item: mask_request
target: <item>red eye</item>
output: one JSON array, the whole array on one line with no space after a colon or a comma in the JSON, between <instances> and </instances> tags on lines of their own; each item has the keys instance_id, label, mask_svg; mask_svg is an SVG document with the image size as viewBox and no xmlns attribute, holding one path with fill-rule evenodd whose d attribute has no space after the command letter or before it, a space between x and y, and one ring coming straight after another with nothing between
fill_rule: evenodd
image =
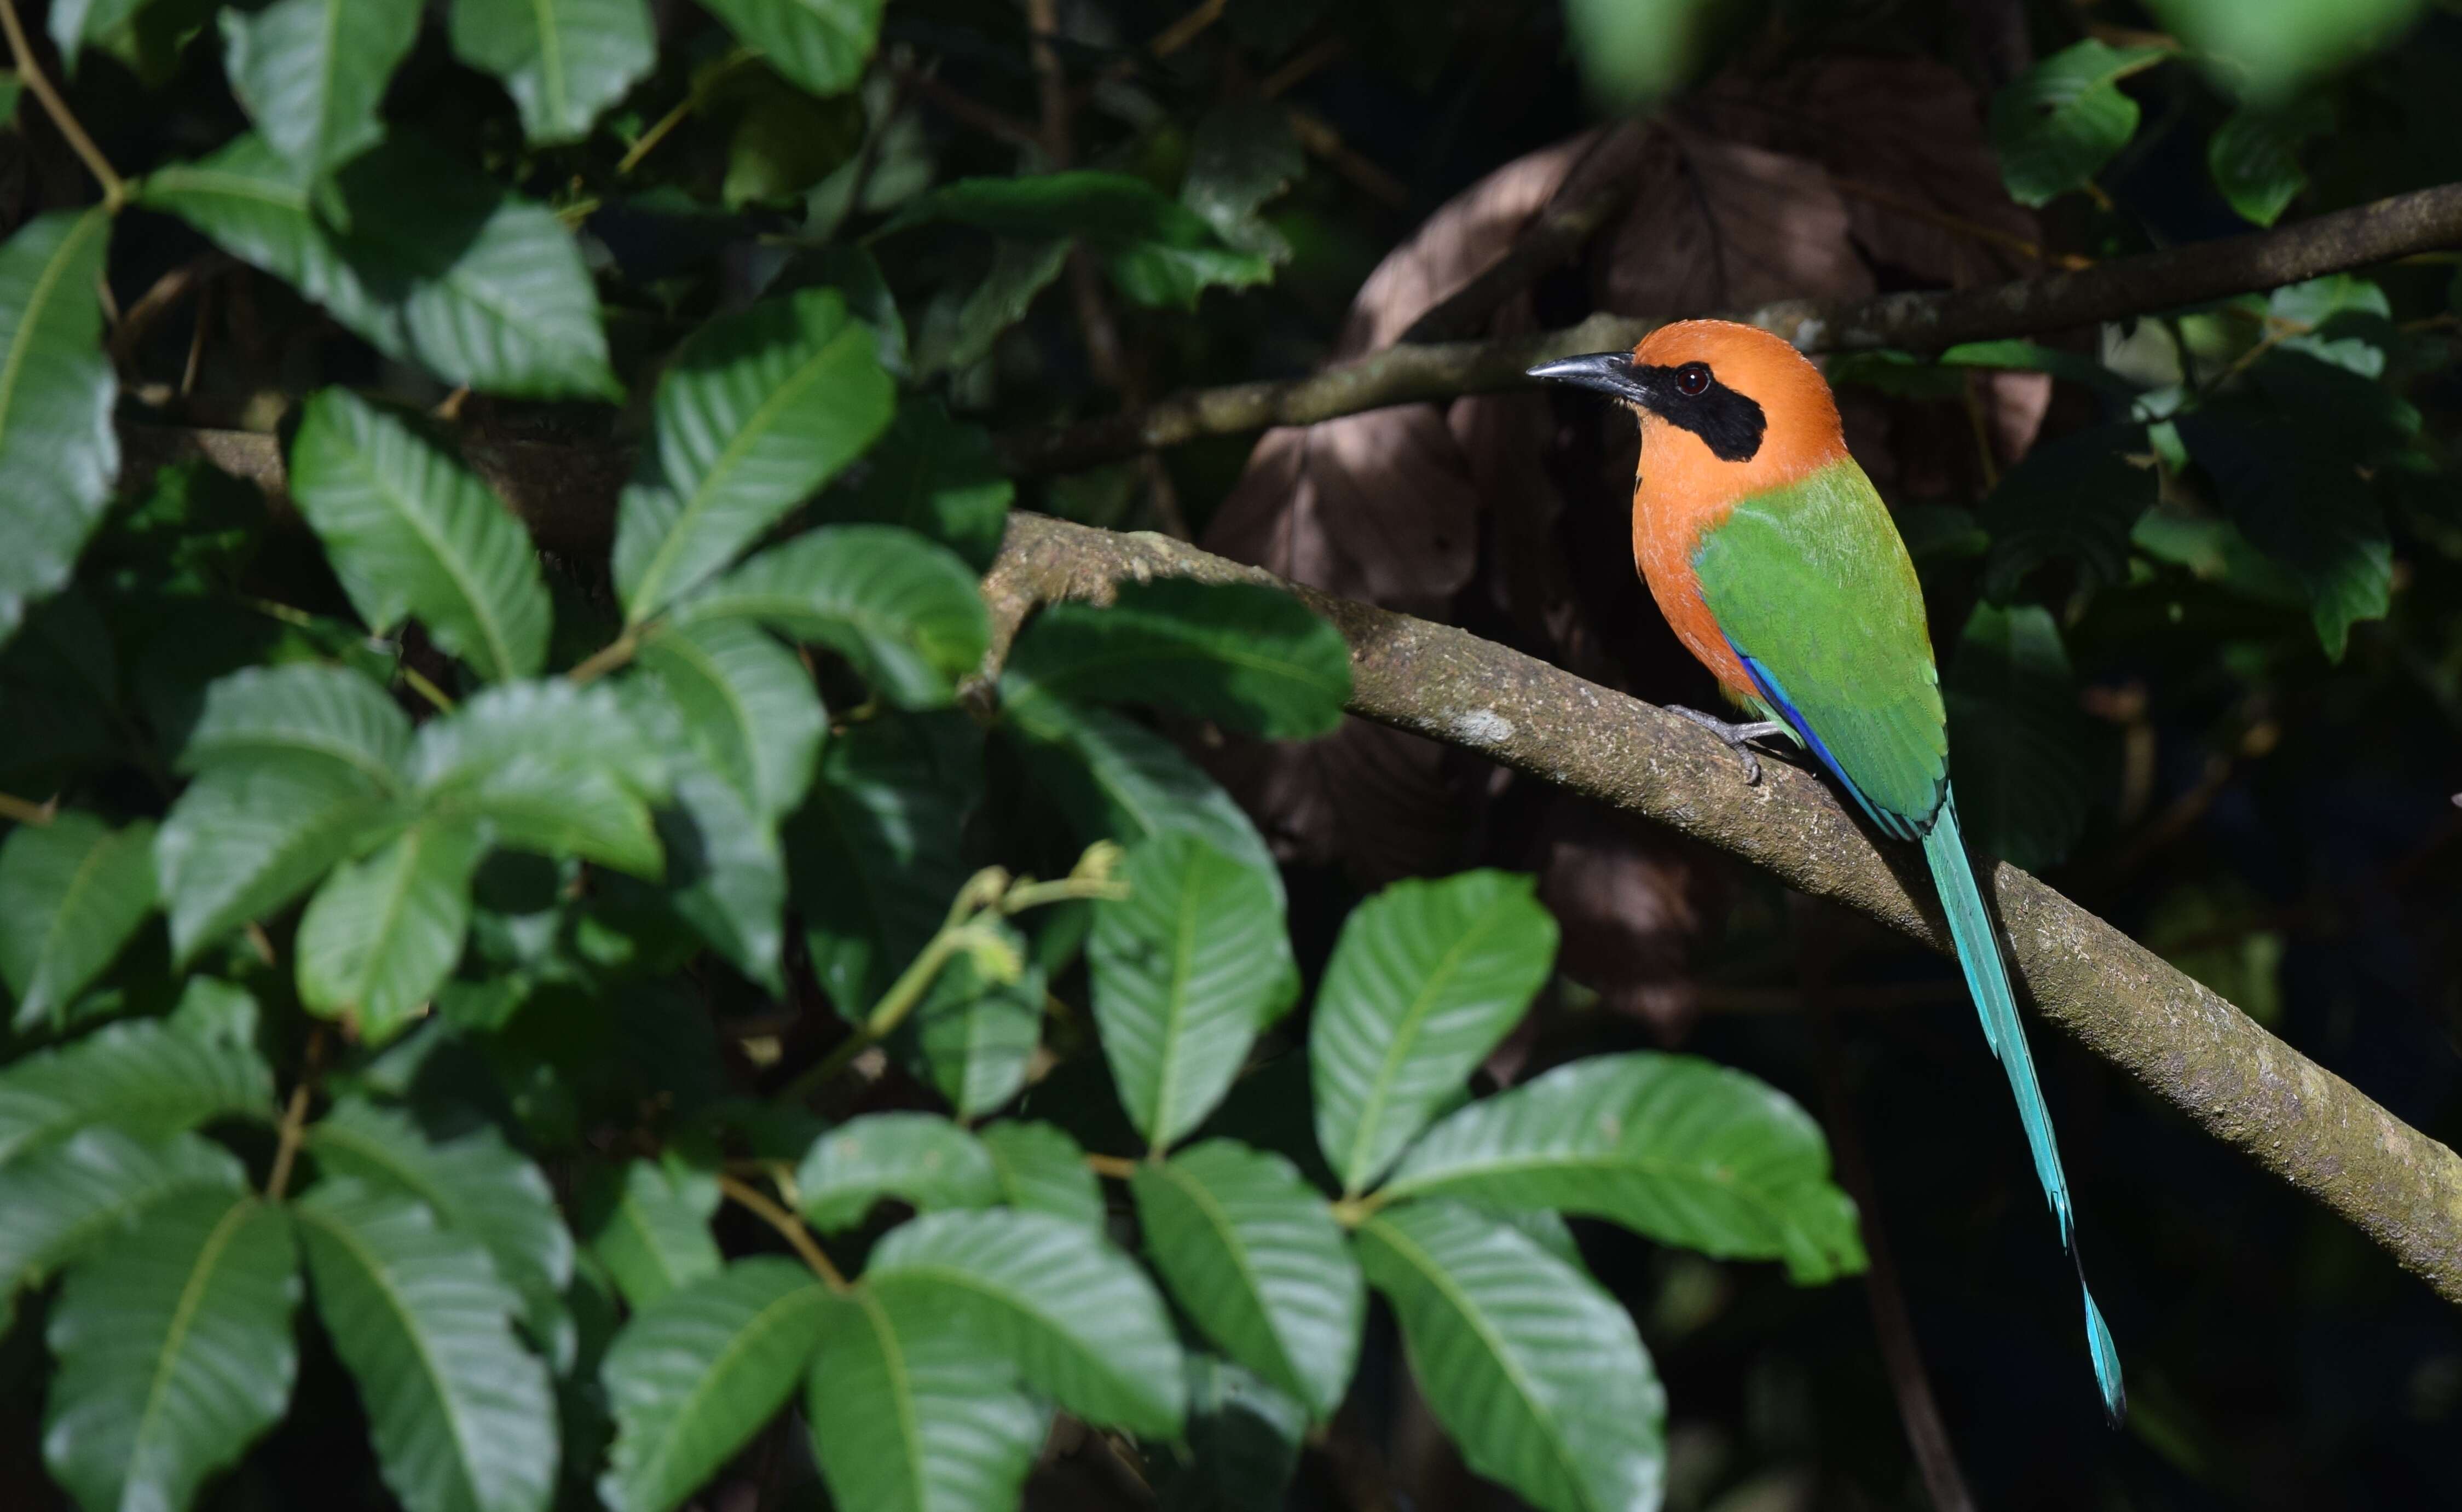
<instances>
[{"instance_id":1,"label":"red eye","mask_svg":"<svg viewBox=\"0 0 2462 1512\"><path fill-rule=\"evenodd\" d=\"M1712 375L1707 365L1697 362L1683 364L1674 377L1678 393L1686 397L1697 397L1705 392L1710 385Z\"/></svg>"}]
</instances>

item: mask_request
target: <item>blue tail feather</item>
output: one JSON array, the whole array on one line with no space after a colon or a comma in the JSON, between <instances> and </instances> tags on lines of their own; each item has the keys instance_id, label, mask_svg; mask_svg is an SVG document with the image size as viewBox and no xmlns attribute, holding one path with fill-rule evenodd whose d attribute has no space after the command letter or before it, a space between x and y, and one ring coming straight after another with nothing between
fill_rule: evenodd
<instances>
[{"instance_id":1,"label":"blue tail feather","mask_svg":"<svg viewBox=\"0 0 2462 1512\"><path fill-rule=\"evenodd\" d=\"M1923 842L1963 972L1990 1046L2006 1072L2042 1190L2058 1222L2064 1247L2075 1262L2079 1260L2072 1204L2045 1105L2001 956L1997 934L1971 866L1958 825L1953 793L1944 790L1941 807ZM2078 1262L2077 1265L2094 1370L2109 1418L2117 1425L2126 1410L2126 1397L2116 1348Z\"/></svg>"}]
</instances>

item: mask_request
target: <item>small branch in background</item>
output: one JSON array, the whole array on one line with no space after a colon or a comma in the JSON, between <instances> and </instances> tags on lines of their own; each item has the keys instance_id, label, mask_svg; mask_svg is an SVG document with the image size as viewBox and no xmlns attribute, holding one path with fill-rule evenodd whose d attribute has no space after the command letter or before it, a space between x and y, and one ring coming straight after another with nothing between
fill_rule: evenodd
<instances>
[{"instance_id":1,"label":"small branch in background","mask_svg":"<svg viewBox=\"0 0 2462 1512\"><path fill-rule=\"evenodd\" d=\"M1324 68L1340 59L1348 51L1348 41L1339 34L1323 39L1297 54L1264 78L1259 85L1259 95L1267 100L1278 97Z\"/></svg>"},{"instance_id":2,"label":"small branch in background","mask_svg":"<svg viewBox=\"0 0 2462 1512\"><path fill-rule=\"evenodd\" d=\"M59 800L57 795L38 805L7 793L0 793L0 819L32 827L47 827L55 820Z\"/></svg>"},{"instance_id":3,"label":"small branch in background","mask_svg":"<svg viewBox=\"0 0 2462 1512\"><path fill-rule=\"evenodd\" d=\"M720 82L760 56L755 51L739 47L694 78L683 98L641 134L619 160L615 170L617 177L627 176L654 150L698 110Z\"/></svg>"},{"instance_id":4,"label":"small branch in background","mask_svg":"<svg viewBox=\"0 0 2462 1512\"><path fill-rule=\"evenodd\" d=\"M892 77L903 88L958 121L1020 147L1044 151L1044 143L1033 128L954 89L932 76L905 65L891 63L889 69Z\"/></svg>"},{"instance_id":5,"label":"small branch in background","mask_svg":"<svg viewBox=\"0 0 2462 1512\"><path fill-rule=\"evenodd\" d=\"M306 1115L324 1049L325 1030L320 1026L312 1031L306 1044L300 1076L289 1098L279 1129L276 1152L265 1189L267 1201L281 1201L286 1192L305 1129Z\"/></svg>"},{"instance_id":6,"label":"small branch in background","mask_svg":"<svg viewBox=\"0 0 2462 1512\"><path fill-rule=\"evenodd\" d=\"M235 264L220 251L208 251L164 271L139 299L128 307L110 336L109 349L115 363L123 367L134 357L136 349L168 313L192 292L201 292L214 277Z\"/></svg>"},{"instance_id":7,"label":"small branch in background","mask_svg":"<svg viewBox=\"0 0 2462 1512\"><path fill-rule=\"evenodd\" d=\"M1350 148L1337 131L1320 116L1302 105L1286 106L1286 117L1303 148L1321 159L1353 184L1393 208L1399 209L1408 205L1410 195L1407 186L1376 163Z\"/></svg>"},{"instance_id":8,"label":"small branch in background","mask_svg":"<svg viewBox=\"0 0 2462 1512\"><path fill-rule=\"evenodd\" d=\"M721 1193L754 1214L783 1237L808 1265L835 1292L849 1291L850 1284L824 1253L804 1223L797 1217L739 1177L723 1173L716 1177Z\"/></svg>"},{"instance_id":9,"label":"small branch in background","mask_svg":"<svg viewBox=\"0 0 2462 1512\"><path fill-rule=\"evenodd\" d=\"M4 32L22 83L34 94L63 137L101 187L105 210L115 213L127 202L127 185L82 127L44 72L35 63L13 0L0 0L0 30Z\"/></svg>"},{"instance_id":10,"label":"small branch in background","mask_svg":"<svg viewBox=\"0 0 2462 1512\"><path fill-rule=\"evenodd\" d=\"M1030 55L1038 79L1041 109L1041 140L1055 168L1065 168L1072 162L1071 110L1066 74L1053 41L1058 32L1056 0L1025 0L1031 41Z\"/></svg>"},{"instance_id":11,"label":"small branch in background","mask_svg":"<svg viewBox=\"0 0 2462 1512\"><path fill-rule=\"evenodd\" d=\"M1087 1167L1098 1176L1124 1182L1133 1179L1139 1167L1139 1162L1129 1158L1090 1153L1083 1157Z\"/></svg>"},{"instance_id":12,"label":"small branch in background","mask_svg":"<svg viewBox=\"0 0 2462 1512\"><path fill-rule=\"evenodd\" d=\"M2072 270L2096 267L2096 259L2073 252L2053 252L2031 240L1894 193L1885 188L1830 174L1830 184L1840 194L1866 202L1937 227L2013 251L2028 260Z\"/></svg>"}]
</instances>

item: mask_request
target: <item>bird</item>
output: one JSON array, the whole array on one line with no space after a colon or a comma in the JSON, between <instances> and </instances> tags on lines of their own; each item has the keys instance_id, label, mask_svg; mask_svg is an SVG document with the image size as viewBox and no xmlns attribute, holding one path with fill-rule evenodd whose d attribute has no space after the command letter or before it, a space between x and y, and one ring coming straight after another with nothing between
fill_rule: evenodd
<instances>
[{"instance_id":1,"label":"bird","mask_svg":"<svg viewBox=\"0 0 2462 1512\"><path fill-rule=\"evenodd\" d=\"M1957 820L1945 716L1918 578L1885 502L1847 449L1836 402L1820 370L1784 339L1755 327L1703 318L1659 326L1631 350L1571 356L1528 368L1529 377L1607 394L1637 415L1642 439L1631 509L1635 564L1671 628L1739 708L1758 717L1736 723L1689 707L1673 709L1720 737L1744 759L1746 782L1760 780L1747 742L1776 737L1808 750L1885 836L1922 847L1986 1041L2006 1073L2041 1186L2077 1272L2093 1370L2108 1420L2119 1425L2127 1405L2118 1353L2080 1259L2073 1203L1990 911L1986 908Z\"/></svg>"}]
</instances>

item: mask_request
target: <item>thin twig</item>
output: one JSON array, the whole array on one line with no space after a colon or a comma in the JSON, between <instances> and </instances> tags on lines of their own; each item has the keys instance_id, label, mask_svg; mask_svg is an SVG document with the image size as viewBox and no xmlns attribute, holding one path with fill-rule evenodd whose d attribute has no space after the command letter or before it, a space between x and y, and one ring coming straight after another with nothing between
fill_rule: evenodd
<instances>
[{"instance_id":1,"label":"thin twig","mask_svg":"<svg viewBox=\"0 0 2462 1512\"><path fill-rule=\"evenodd\" d=\"M1323 117L1305 107L1296 104L1285 107L1286 117L1302 146L1327 162L1354 184L1393 208L1401 208L1409 204L1410 194L1407 186L1376 163L1348 146L1339 133Z\"/></svg>"},{"instance_id":2,"label":"thin twig","mask_svg":"<svg viewBox=\"0 0 2462 1512\"><path fill-rule=\"evenodd\" d=\"M568 680L576 684L586 684L629 663L637 651L641 633L634 629L625 633L573 667L568 674Z\"/></svg>"},{"instance_id":3,"label":"thin twig","mask_svg":"<svg viewBox=\"0 0 2462 1512\"><path fill-rule=\"evenodd\" d=\"M101 186L105 210L115 213L127 202L127 186L72 113L67 104L33 58L13 0L0 0L0 29L4 31L23 84L33 92L64 138Z\"/></svg>"},{"instance_id":4,"label":"thin twig","mask_svg":"<svg viewBox=\"0 0 2462 1512\"><path fill-rule=\"evenodd\" d=\"M1016 145L1041 151L1044 143L1032 127L943 83L934 77L907 66L893 63L889 66L891 76L902 87L961 123Z\"/></svg>"},{"instance_id":5,"label":"thin twig","mask_svg":"<svg viewBox=\"0 0 2462 1512\"><path fill-rule=\"evenodd\" d=\"M312 1031L306 1045L300 1076L289 1098L279 1129L275 1156L264 1193L269 1201L281 1201L287 1189L304 1133L306 1115L324 1046L325 1030L319 1027Z\"/></svg>"},{"instance_id":6,"label":"thin twig","mask_svg":"<svg viewBox=\"0 0 2462 1512\"><path fill-rule=\"evenodd\" d=\"M1320 70L1342 57L1348 51L1348 41L1339 34L1325 38L1292 58L1263 79L1259 86L1259 94L1264 98L1273 100Z\"/></svg>"},{"instance_id":7,"label":"thin twig","mask_svg":"<svg viewBox=\"0 0 2462 1512\"><path fill-rule=\"evenodd\" d=\"M1089 1169L1099 1176L1117 1180L1126 1181L1133 1179L1139 1168L1140 1162L1129 1158L1090 1153L1084 1156L1084 1162Z\"/></svg>"},{"instance_id":8,"label":"thin twig","mask_svg":"<svg viewBox=\"0 0 2462 1512\"><path fill-rule=\"evenodd\" d=\"M31 827L48 827L55 818L59 801L57 794L38 805L7 793L0 793L0 818Z\"/></svg>"},{"instance_id":9,"label":"thin twig","mask_svg":"<svg viewBox=\"0 0 2462 1512\"><path fill-rule=\"evenodd\" d=\"M737 48L696 78L688 88L684 97L637 139L615 167L618 178L629 174L652 151L683 123L702 104L719 82L760 55L750 49Z\"/></svg>"},{"instance_id":10,"label":"thin twig","mask_svg":"<svg viewBox=\"0 0 2462 1512\"><path fill-rule=\"evenodd\" d=\"M723 1194L757 1216L787 1240L802 1260L834 1291L846 1292L851 1285L821 1249L804 1223L757 1189L731 1175L720 1173L716 1181Z\"/></svg>"}]
</instances>

